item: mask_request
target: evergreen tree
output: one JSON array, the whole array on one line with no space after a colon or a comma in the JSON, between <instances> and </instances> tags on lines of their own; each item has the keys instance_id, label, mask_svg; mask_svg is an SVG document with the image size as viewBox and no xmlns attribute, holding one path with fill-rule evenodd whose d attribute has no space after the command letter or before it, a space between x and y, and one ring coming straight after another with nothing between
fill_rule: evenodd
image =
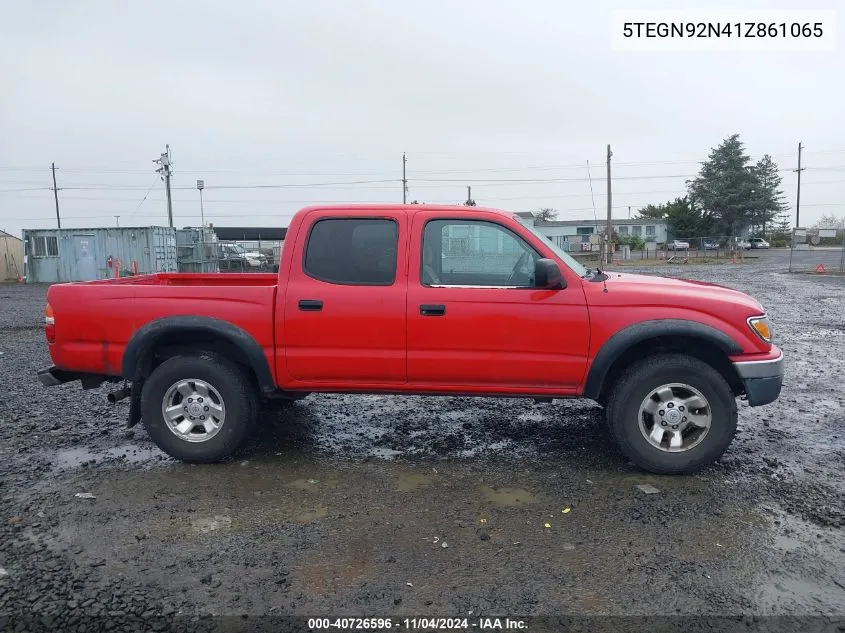
<instances>
[{"instance_id":1,"label":"evergreen tree","mask_svg":"<svg viewBox=\"0 0 845 633\"><path fill-rule=\"evenodd\" d=\"M708 158L702 165L697 177L688 183L689 198L695 207L701 210L704 223L725 235L735 235L744 227L750 225L754 211L758 206L755 199L756 190L760 185L738 133L727 138L716 148L711 150Z\"/></svg>"},{"instance_id":2,"label":"evergreen tree","mask_svg":"<svg viewBox=\"0 0 845 633\"><path fill-rule=\"evenodd\" d=\"M650 204L638 211L638 218L643 219L665 220L667 216L666 205L662 204L658 205Z\"/></svg>"},{"instance_id":3,"label":"evergreen tree","mask_svg":"<svg viewBox=\"0 0 845 633\"><path fill-rule=\"evenodd\" d=\"M667 222L667 227L672 237L696 237L700 235L699 231L706 230L701 213L692 205L686 196L663 204L655 205L649 204L638 212L638 219L651 219Z\"/></svg>"},{"instance_id":4,"label":"evergreen tree","mask_svg":"<svg viewBox=\"0 0 845 633\"><path fill-rule=\"evenodd\" d=\"M752 224L759 227L765 235L767 224L771 224L778 214L788 209L781 187L782 178L778 170L778 165L772 160L770 155L766 154L755 164L753 171L757 181L754 198L755 205L752 220Z\"/></svg>"},{"instance_id":5,"label":"evergreen tree","mask_svg":"<svg viewBox=\"0 0 845 633\"><path fill-rule=\"evenodd\" d=\"M785 210L774 218L773 232L781 234L788 234L791 230L791 219L789 211Z\"/></svg>"}]
</instances>

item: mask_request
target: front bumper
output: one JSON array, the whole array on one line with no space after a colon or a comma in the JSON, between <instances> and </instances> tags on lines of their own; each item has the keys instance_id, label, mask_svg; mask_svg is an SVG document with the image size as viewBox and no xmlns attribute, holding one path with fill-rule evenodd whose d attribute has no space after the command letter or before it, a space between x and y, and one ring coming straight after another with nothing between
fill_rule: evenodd
<instances>
[{"instance_id":1,"label":"front bumper","mask_svg":"<svg viewBox=\"0 0 845 633\"><path fill-rule=\"evenodd\" d=\"M784 371L783 353L778 348L776 357L771 359L750 361L738 361L733 364L744 384L747 400L750 406L761 406L775 401L778 397L782 387Z\"/></svg>"}]
</instances>

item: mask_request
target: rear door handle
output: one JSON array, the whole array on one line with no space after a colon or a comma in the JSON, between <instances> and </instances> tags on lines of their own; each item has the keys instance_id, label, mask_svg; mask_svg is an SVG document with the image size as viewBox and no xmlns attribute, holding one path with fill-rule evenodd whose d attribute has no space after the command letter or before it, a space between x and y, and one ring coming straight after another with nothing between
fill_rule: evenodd
<instances>
[{"instance_id":1,"label":"rear door handle","mask_svg":"<svg viewBox=\"0 0 845 633\"><path fill-rule=\"evenodd\" d=\"M442 304L420 304L420 314L424 316L444 316L446 312L446 307Z\"/></svg>"},{"instance_id":2,"label":"rear door handle","mask_svg":"<svg viewBox=\"0 0 845 633\"><path fill-rule=\"evenodd\" d=\"M298 302L299 309L303 311L321 311L324 303L320 300L316 300L304 299Z\"/></svg>"}]
</instances>

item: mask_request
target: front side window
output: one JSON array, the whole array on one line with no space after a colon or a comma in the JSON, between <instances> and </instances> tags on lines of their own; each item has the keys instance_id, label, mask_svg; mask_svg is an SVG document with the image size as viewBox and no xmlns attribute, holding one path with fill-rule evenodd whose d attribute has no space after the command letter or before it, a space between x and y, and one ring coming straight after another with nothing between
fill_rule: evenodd
<instances>
[{"instance_id":1,"label":"front side window","mask_svg":"<svg viewBox=\"0 0 845 633\"><path fill-rule=\"evenodd\" d=\"M304 272L310 276L325 282L347 285L390 285L394 283L396 273L398 234L398 226L395 220L378 218L336 218L318 220L312 227L306 243L304 259Z\"/></svg>"},{"instance_id":2,"label":"front side window","mask_svg":"<svg viewBox=\"0 0 845 633\"><path fill-rule=\"evenodd\" d=\"M535 261L541 256L521 238L503 226L491 222L470 220L432 220L427 223L424 230L421 278L423 285L436 286L530 287L534 286Z\"/></svg>"}]
</instances>

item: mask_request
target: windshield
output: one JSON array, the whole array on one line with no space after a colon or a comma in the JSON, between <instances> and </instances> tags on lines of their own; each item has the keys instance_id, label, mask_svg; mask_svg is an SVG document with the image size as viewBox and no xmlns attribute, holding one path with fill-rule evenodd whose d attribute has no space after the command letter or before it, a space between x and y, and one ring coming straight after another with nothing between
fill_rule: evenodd
<instances>
[{"instance_id":1,"label":"windshield","mask_svg":"<svg viewBox=\"0 0 845 633\"><path fill-rule=\"evenodd\" d=\"M235 253L242 254L246 252L246 251L244 247L238 244L232 244L230 245L229 246L229 250Z\"/></svg>"},{"instance_id":2,"label":"windshield","mask_svg":"<svg viewBox=\"0 0 845 633\"><path fill-rule=\"evenodd\" d=\"M540 232L536 227L531 226L527 226L528 229L537 236L541 238L544 243L548 245L555 254L571 269L577 274L582 277L587 274L587 269L570 255L559 247L545 235Z\"/></svg>"}]
</instances>

